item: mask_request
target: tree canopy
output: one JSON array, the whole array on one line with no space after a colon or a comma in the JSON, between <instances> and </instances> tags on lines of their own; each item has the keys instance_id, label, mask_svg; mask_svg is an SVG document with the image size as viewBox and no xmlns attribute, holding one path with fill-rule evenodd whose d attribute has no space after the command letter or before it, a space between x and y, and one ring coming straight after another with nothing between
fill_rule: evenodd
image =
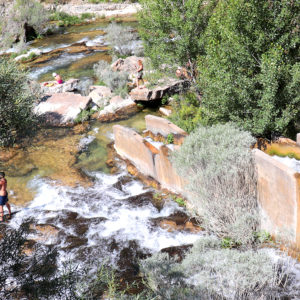
<instances>
[{"instance_id":1,"label":"tree canopy","mask_svg":"<svg viewBox=\"0 0 300 300\"><path fill-rule=\"evenodd\" d=\"M197 56L203 52L203 41L201 37L206 28L208 21L218 0L213 0L208 2L203 0L141 0L142 8L139 16L140 30L140 34L143 39L145 46L145 54L150 57L156 68L162 64L176 64L184 67L188 63L191 68L195 67Z\"/></svg>"},{"instance_id":2,"label":"tree canopy","mask_svg":"<svg viewBox=\"0 0 300 300\"><path fill-rule=\"evenodd\" d=\"M299 46L299 1L279 0L270 1L254 0L229 0L220 1L213 15L210 19L205 35L205 53L199 61L200 78L199 78L206 115L210 123L234 121L257 136L270 136L274 133L292 134L295 129L295 124L300 116L300 105L299 81L300 77Z\"/></svg>"},{"instance_id":3,"label":"tree canopy","mask_svg":"<svg viewBox=\"0 0 300 300\"><path fill-rule=\"evenodd\" d=\"M18 68L17 64L12 61L4 59L0 59L0 145L5 146L12 144L18 139L28 134L33 127L35 122L35 119L32 108L36 97L29 85L26 72L23 71Z\"/></svg>"}]
</instances>

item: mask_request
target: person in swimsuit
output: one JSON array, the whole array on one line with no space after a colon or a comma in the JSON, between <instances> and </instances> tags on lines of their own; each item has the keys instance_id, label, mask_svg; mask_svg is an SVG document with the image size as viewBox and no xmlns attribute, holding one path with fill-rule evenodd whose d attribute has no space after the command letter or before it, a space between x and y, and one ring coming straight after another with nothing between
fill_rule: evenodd
<instances>
[{"instance_id":1,"label":"person in swimsuit","mask_svg":"<svg viewBox=\"0 0 300 300\"><path fill-rule=\"evenodd\" d=\"M0 221L1 223L4 219L4 214L3 207L5 204L9 212L9 218L11 218L11 210L10 205L8 202L7 185L7 181L5 178L5 174L4 172L0 172Z\"/></svg>"},{"instance_id":2,"label":"person in swimsuit","mask_svg":"<svg viewBox=\"0 0 300 300\"><path fill-rule=\"evenodd\" d=\"M54 73L52 74L58 84L63 84L63 81L60 75L56 73Z\"/></svg>"},{"instance_id":3,"label":"person in swimsuit","mask_svg":"<svg viewBox=\"0 0 300 300\"><path fill-rule=\"evenodd\" d=\"M137 75L136 84L138 89L139 88L143 88L139 86L139 80L142 80L143 76L143 65L142 60L138 60Z\"/></svg>"}]
</instances>

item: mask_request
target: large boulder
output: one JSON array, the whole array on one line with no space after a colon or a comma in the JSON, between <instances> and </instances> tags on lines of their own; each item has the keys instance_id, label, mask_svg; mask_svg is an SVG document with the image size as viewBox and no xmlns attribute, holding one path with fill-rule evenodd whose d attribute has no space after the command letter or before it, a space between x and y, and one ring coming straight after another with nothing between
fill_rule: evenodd
<instances>
[{"instance_id":1,"label":"large boulder","mask_svg":"<svg viewBox=\"0 0 300 300\"><path fill-rule=\"evenodd\" d=\"M184 90L189 86L189 82L185 80L170 79L167 81L169 82L164 85L155 87L154 89L149 89L145 87L143 88L134 88L130 93L130 95L133 100L140 101L150 101L162 99L165 95L171 95L177 93L178 93Z\"/></svg>"},{"instance_id":2,"label":"large boulder","mask_svg":"<svg viewBox=\"0 0 300 300\"><path fill-rule=\"evenodd\" d=\"M122 158L130 160L137 168L141 172L145 175L155 178L155 169L154 165L153 154L149 148L145 145L144 140L139 134L132 129L124 127L119 125L114 125L113 129L115 140L115 148L117 152Z\"/></svg>"},{"instance_id":3,"label":"large boulder","mask_svg":"<svg viewBox=\"0 0 300 300\"><path fill-rule=\"evenodd\" d=\"M142 60L142 62L144 62L144 58L143 57L131 56L124 59L120 58L111 65L112 70L114 71L118 71L130 73L136 73L137 71L138 64L138 60Z\"/></svg>"},{"instance_id":4,"label":"large boulder","mask_svg":"<svg viewBox=\"0 0 300 300\"><path fill-rule=\"evenodd\" d=\"M146 115L145 118L146 126L147 130L151 131L155 135L159 134L165 137L166 137L170 134L181 136L187 136L187 133L182 129L174 124L168 120L163 118L152 115Z\"/></svg>"},{"instance_id":5,"label":"large boulder","mask_svg":"<svg viewBox=\"0 0 300 300\"><path fill-rule=\"evenodd\" d=\"M113 96L112 92L110 88L106 86L91 86L90 88L90 92L89 96L92 100L98 107L102 107L106 106L109 102L110 98Z\"/></svg>"},{"instance_id":6,"label":"large boulder","mask_svg":"<svg viewBox=\"0 0 300 300\"><path fill-rule=\"evenodd\" d=\"M114 121L128 118L129 116L134 114L138 112L139 110L136 103L130 99L123 99L119 96L115 96L110 100L115 100L98 113L97 112L95 116L94 117L103 122L110 122Z\"/></svg>"},{"instance_id":7,"label":"large boulder","mask_svg":"<svg viewBox=\"0 0 300 300\"><path fill-rule=\"evenodd\" d=\"M40 84L41 86L41 92L45 95L52 95L58 93L73 92L78 90L80 80L78 79L70 79L68 80L62 84L59 84L55 81L44 82Z\"/></svg>"},{"instance_id":8,"label":"large boulder","mask_svg":"<svg viewBox=\"0 0 300 300\"><path fill-rule=\"evenodd\" d=\"M36 114L42 117L44 121L50 125L58 126L60 125L73 124L76 118L82 110L87 109L91 102L91 97L84 97L78 94L68 92L66 93L57 93L50 96L45 101L41 102L36 106L34 110Z\"/></svg>"}]
</instances>

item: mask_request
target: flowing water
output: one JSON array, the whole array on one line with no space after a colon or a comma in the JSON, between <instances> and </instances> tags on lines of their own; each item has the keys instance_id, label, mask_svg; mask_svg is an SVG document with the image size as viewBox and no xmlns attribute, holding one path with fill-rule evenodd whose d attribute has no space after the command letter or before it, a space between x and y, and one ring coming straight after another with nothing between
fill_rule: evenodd
<instances>
[{"instance_id":1,"label":"flowing water","mask_svg":"<svg viewBox=\"0 0 300 300\"><path fill-rule=\"evenodd\" d=\"M107 146L113 139L112 127L115 123L105 124L95 121L86 128L78 126L73 129L67 128L44 129L39 131L28 146L22 149L15 149L0 155L0 169L4 169L7 174L10 202L15 213L8 226L17 228L26 217L33 217L34 229L28 238L50 245L56 245L59 250L59 263L69 260L79 264L86 262L92 258L95 262L104 260L124 272L128 271L135 275L136 269L134 265L138 259L167 247L191 244L204 234L198 231L173 227L176 222L163 223L169 226L162 226L163 220L189 219L184 209L172 200L157 200L156 191L144 185L127 173L124 162L118 161L118 172L111 174L110 169L106 164L107 154ZM89 54L83 53L65 53L61 55L32 68L30 72L30 78L40 81L52 80L51 72L56 71L65 78L93 78L93 64L101 60L111 61L110 53L106 50L105 31L108 23L102 21L83 25L69 27L63 34L51 36L31 43L30 47L46 53L57 48L67 47L75 43L85 42L87 46L104 46L103 50L96 51ZM144 116L149 113L156 114L155 111L144 110L130 119L116 123L135 128L139 132L145 129ZM123 26L137 26L132 23L123 23Z\"/></svg>"}]
</instances>

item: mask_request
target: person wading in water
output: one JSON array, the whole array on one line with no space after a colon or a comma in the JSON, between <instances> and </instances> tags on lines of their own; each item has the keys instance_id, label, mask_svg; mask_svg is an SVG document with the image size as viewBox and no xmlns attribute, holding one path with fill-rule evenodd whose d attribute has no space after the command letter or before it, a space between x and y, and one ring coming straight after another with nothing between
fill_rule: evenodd
<instances>
[{"instance_id":1,"label":"person wading in water","mask_svg":"<svg viewBox=\"0 0 300 300\"><path fill-rule=\"evenodd\" d=\"M6 205L9 212L9 220L11 217L11 210L9 202L8 204L7 186L7 181L5 178L5 174L4 172L0 172L0 221L1 223L4 219L4 215L3 206Z\"/></svg>"}]
</instances>

